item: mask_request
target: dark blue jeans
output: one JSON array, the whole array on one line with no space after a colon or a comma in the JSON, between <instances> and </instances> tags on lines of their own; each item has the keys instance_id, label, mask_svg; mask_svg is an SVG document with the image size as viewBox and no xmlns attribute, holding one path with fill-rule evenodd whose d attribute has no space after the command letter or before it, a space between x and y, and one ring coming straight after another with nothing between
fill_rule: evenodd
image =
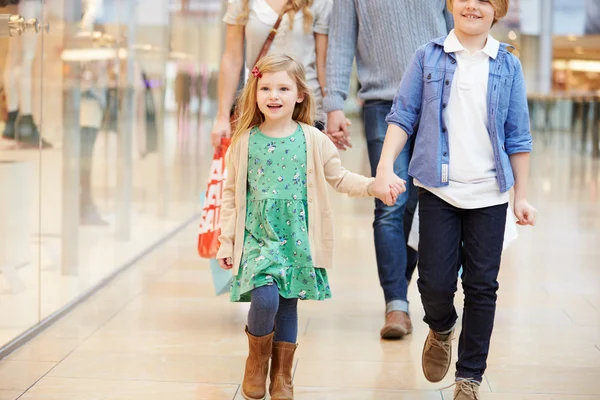
<instances>
[{"instance_id":1,"label":"dark blue jeans","mask_svg":"<svg viewBox=\"0 0 600 400\"><path fill-rule=\"evenodd\" d=\"M444 332L453 328L457 320L457 314L454 304L454 295L457 289L457 275L459 267L463 266L462 284L465 297L462 322L462 331L459 339L458 360L456 364L456 378L467 378L481 382L485 369L494 322L498 285L497 279L500 266L506 219L507 203L478 209L458 209L424 189L419 189L419 274L418 285L425 313L424 321L436 332Z\"/></svg>"},{"instance_id":2,"label":"dark blue jeans","mask_svg":"<svg viewBox=\"0 0 600 400\"><path fill-rule=\"evenodd\" d=\"M408 312L407 290L408 282L406 275L407 267L407 252L404 217L410 190L408 187L408 191L401 195L394 206L387 206L376 198L373 227L379 278L387 306L387 312L397 310ZM387 128L385 118L391 109L392 101L367 101L363 108L363 119L372 174L374 177L379 162ZM408 175L408 166L410 159L411 141L410 139L394 164L394 172L400 177L410 183ZM410 218L410 225L414 213L415 201Z\"/></svg>"},{"instance_id":3,"label":"dark blue jeans","mask_svg":"<svg viewBox=\"0 0 600 400\"><path fill-rule=\"evenodd\" d=\"M298 328L297 298L291 299L287 299L280 296L277 285L267 285L253 289L251 293L251 304L248 317L248 331L254 336L258 337L267 335L275 330L275 336L273 340L283 342L296 343Z\"/></svg>"}]
</instances>

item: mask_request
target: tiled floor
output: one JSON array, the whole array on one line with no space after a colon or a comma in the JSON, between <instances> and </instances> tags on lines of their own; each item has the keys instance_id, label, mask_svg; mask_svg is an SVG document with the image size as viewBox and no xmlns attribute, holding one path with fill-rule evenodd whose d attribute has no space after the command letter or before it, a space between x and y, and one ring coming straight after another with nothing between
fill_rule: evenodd
<instances>
[{"instance_id":1,"label":"tiled floor","mask_svg":"<svg viewBox=\"0 0 600 400\"><path fill-rule=\"evenodd\" d=\"M51 328L0 363L0 400L68 400L241 399L238 392L247 347L243 329L248 305L230 304L226 297L214 297L208 263L195 257L196 226L192 226L135 266ZM563 147L560 136L546 144L539 140L532 161L531 200L540 210L538 227L519 230L519 238L505 253L501 275L497 317L488 368L482 390L483 400L600 400L600 262L600 165ZM300 309L300 334L295 369L296 398L303 400L445 400L451 399L452 390L440 390L452 382L451 374L440 384L427 383L421 372L420 355L427 328L421 321L422 310L414 281L409 293L415 332L401 341L380 341L379 332L383 319L383 303L376 272L371 229L371 201L334 196L337 229L336 268L330 273L334 296L331 301L302 303ZM366 153L361 137L354 138L355 148L343 157L351 169L366 173ZM457 305L463 301L459 290Z\"/></svg>"}]
</instances>

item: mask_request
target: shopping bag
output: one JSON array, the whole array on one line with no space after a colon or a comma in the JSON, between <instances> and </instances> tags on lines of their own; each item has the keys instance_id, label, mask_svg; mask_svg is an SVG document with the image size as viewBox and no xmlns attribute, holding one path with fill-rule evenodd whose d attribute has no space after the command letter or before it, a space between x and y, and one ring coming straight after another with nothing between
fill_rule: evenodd
<instances>
[{"instance_id":1,"label":"shopping bag","mask_svg":"<svg viewBox=\"0 0 600 400\"><path fill-rule=\"evenodd\" d=\"M223 186L226 178L225 155L228 147L230 143L230 139L222 139L222 144L214 153L209 176L207 189L204 198L202 209L198 239L197 249L200 257L212 259L216 257L219 247L219 243L218 238L221 232L220 225L220 216Z\"/></svg>"},{"instance_id":2,"label":"shopping bag","mask_svg":"<svg viewBox=\"0 0 600 400\"><path fill-rule=\"evenodd\" d=\"M209 260L211 274L216 296L221 295L226 293L230 291L231 286L233 279L233 275L231 270L225 270L220 267L218 260L213 259Z\"/></svg>"}]
</instances>

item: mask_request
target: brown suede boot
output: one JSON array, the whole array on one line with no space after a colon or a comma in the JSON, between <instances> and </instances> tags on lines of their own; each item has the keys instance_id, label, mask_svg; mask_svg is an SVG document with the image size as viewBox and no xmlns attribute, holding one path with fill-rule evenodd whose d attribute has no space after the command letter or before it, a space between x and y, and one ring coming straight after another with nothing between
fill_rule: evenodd
<instances>
[{"instance_id":1,"label":"brown suede boot","mask_svg":"<svg viewBox=\"0 0 600 400\"><path fill-rule=\"evenodd\" d=\"M271 396L271 400L294 400L292 378L292 374L294 355L297 345L296 343L280 342L274 342L273 345L272 358L270 374L270 378L271 382L269 388L269 392Z\"/></svg>"},{"instance_id":2,"label":"brown suede boot","mask_svg":"<svg viewBox=\"0 0 600 400\"><path fill-rule=\"evenodd\" d=\"M269 366L269 359L271 355L271 351L273 346L273 339L274 333L269 334L261 337L256 337L250 334L246 326L246 333L248 337L249 345L249 355L246 361L245 371L242 386L242 396L248 400L264 400L266 397L266 382Z\"/></svg>"},{"instance_id":3,"label":"brown suede boot","mask_svg":"<svg viewBox=\"0 0 600 400\"><path fill-rule=\"evenodd\" d=\"M442 380L446 375L449 369L451 362L451 356L452 348L451 343L454 331L452 331L447 335L441 335L430 329L423 349L422 358L422 366L423 372L427 380L434 383Z\"/></svg>"},{"instance_id":4,"label":"brown suede boot","mask_svg":"<svg viewBox=\"0 0 600 400\"><path fill-rule=\"evenodd\" d=\"M475 382L470 381L466 380L456 381L456 385L454 395L454 400L480 400L479 391L479 385Z\"/></svg>"}]
</instances>

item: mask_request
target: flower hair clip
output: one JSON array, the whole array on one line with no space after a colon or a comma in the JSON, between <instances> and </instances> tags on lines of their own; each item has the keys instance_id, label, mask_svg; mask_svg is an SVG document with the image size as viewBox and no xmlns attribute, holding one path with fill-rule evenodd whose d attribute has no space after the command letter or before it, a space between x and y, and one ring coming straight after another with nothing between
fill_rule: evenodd
<instances>
[{"instance_id":1,"label":"flower hair clip","mask_svg":"<svg viewBox=\"0 0 600 400\"><path fill-rule=\"evenodd\" d=\"M255 66L252 71L251 70L253 76L256 78L262 78L262 74L259 69Z\"/></svg>"}]
</instances>

